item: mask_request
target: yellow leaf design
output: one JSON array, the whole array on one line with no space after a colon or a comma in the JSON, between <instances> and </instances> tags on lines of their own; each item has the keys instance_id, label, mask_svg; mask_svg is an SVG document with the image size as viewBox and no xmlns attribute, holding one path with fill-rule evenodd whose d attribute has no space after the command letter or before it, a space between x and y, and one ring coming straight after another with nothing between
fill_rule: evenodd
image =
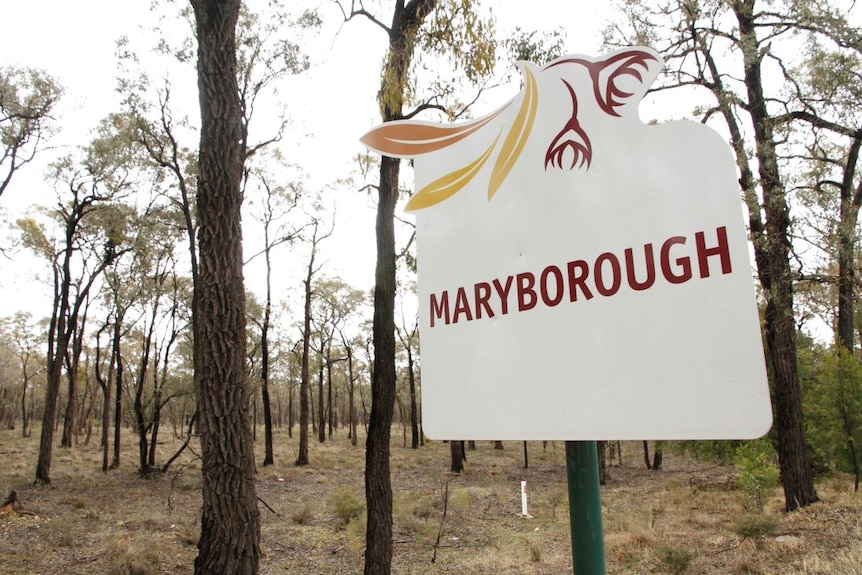
<instances>
[{"instance_id":1,"label":"yellow leaf design","mask_svg":"<svg viewBox=\"0 0 862 575\"><path fill-rule=\"evenodd\" d=\"M521 153L532 128L536 116L537 106L537 84L534 74L527 65L523 65L525 80L525 94L520 108L514 122L507 135L492 172L488 189L488 199L490 200L508 175Z\"/></svg>"},{"instance_id":2,"label":"yellow leaf design","mask_svg":"<svg viewBox=\"0 0 862 575\"><path fill-rule=\"evenodd\" d=\"M473 162L438 179L424 187L412 197L406 206L404 210L411 211L430 207L447 199L465 187L481 169L489 158L499 139L499 135L482 155Z\"/></svg>"}]
</instances>

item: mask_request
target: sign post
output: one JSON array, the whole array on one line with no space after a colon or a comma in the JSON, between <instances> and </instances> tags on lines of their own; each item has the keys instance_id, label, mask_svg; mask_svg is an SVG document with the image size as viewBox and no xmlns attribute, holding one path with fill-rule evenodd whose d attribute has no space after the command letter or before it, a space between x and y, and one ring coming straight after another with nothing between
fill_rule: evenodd
<instances>
[{"instance_id":1,"label":"sign post","mask_svg":"<svg viewBox=\"0 0 862 575\"><path fill-rule=\"evenodd\" d=\"M423 424L428 437L455 440L565 440L575 575L605 574L596 440L750 439L764 435L771 426L772 416L748 243L733 154L723 137L707 126L691 121L643 123L637 106L664 65L660 55L648 47L629 47L598 57L570 54L543 65L519 62L524 81L520 93L491 113L469 122L445 124L408 120L383 123L362 137L362 143L383 155L413 159L415 192L404 209L416 215Z\"/></svg>"},{"instance_id":2,"label":"sign post","mask_svg":"<svg viewBox=\"0 0 862 575\"><path fill-rule=\"evenodd\" d=\"M606 575L598 468L597 447L596 441L566 441L565 445L573 564L573 574L578 575Z\"/></svg>"}]
</instances>

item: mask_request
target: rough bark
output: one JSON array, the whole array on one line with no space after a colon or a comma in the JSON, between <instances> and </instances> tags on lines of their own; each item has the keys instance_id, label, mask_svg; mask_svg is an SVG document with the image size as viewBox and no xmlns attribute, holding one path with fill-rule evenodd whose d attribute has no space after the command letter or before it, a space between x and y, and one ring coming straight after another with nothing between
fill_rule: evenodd
<instances>
[{"instance_id":1,"label":"rough bark","mask_svg":"<svg viewBox=\"0 0 862 575\"><path fill-rule=\"evenodd\" d=\"M195 567L195 575L255 575L258 571L260 556L260 519L257 503L252 432L249 419L250 389L248 385L245 361L246 353L245 298L242 267L241 194L240 184L243 164L241 108L237 83L236 28L241 2L237 0L190 0L194 11L198 44L198 82L201 122L198 198L199 266L194 291L197 326L195 387L198 409L202 464L202 499L201 530Z\"/></svg>"},{"instance_id":2,"label":"rough bark","mask_svg":"<svg viewBox=\"0 0 862 575\"><path fill-rule=\"evenodd\" d=\"M300 419L299 424L300 436L298 454L295 464L300 467L309 464L308 451L309 432L308 434L310 403L309 393L310 383L310 365L311 307L311 299L312 295L311 282L314 271L314 262L316 251L316 235L317 229L315 225L312 248L307 269L307 275L304 283L305 293L301 366L299 397L300 407Z\"/></svg>"},{"instance_id":3,"label":"rough bark","mask_svg":"<svg viewBox=\"0 0 862 575\"><path fill-rule=\"evenodd\" d=\"M450 471L454 473L460 473L463 471L464 467L463 463L465 459L464 446L464 442L453 440L450 443L450 452L451 458Z\"/></svg>"},{"instance_id":4,"label":"rough bark","mask_svg":"<svg viewBox=\"0 0 862 575\"><path fill-rule=\"evenodd\" d=\"M400 160L383 156L381 160L376 221L376 261L372 334L374 350L371 391L372 398L366 445L366 463L365 478L367 513L365 575L390 575L392 560L392 490L389 464L391 427L396 393L395 344L395 330L396 256L394 230L394 213L398 198ZM393 14L392 23L388 29L389 45L378 95L383 122L400 119L416 37L425 19L436 6L436 0L397 0Z\"/></svg>"},{"instance_id":5,"label":"rough bark","mask_svg":"<svg viewBox=\"0 0 862 575\"><path fill-rule=\"evenodd\" d=\"M266 300L263 323L261 330L261 388L264 422L264 434L265 452L263 466L274 465L273 442L273 428L271 403L269 389L269 341L268 334L271 317L271 283L270 279L271 269L269 249L265 253L267 267Z\"/></svg>"},{"instance_id":6,"label":"rough bark","mask_svg":"<svg viewBox=\"0 0 862 575\"><path fill-rule=\"evenodd\" d=\"M793 306L793 276L790 266L789 209L777 161L776 148L771 119L764 94L761 67L763 53L758 50L753 0L735 1L732 7L738 22L745 69L745 83L748 94L748 110L752 120L765 218L765 241L761 243L764 252L758 259L758 271L766 299L765 326L767 345L774 378L775 422L778 438L778 456L785 497L785 509L790 511L817 501L804 431L801 390L798 377L796 358L796 329Z\"/></svg>"},{"instance_id":7,"label":"rough bark","mask_svg":"<svg viewBox=\"0 0 862 575\"><path fill-rule=\"evenodd\" d=\"M837 341L852 354L854 350L854 304L856 296L855 261L857 238L857 226L860 207L862 200L862 185L854 191L853 180L862 145L862 135L857 135L853 140L849 149L840 190L840 219L838 227L839 242L838 251L838 300Z\"/></svg>"}]
</instances>

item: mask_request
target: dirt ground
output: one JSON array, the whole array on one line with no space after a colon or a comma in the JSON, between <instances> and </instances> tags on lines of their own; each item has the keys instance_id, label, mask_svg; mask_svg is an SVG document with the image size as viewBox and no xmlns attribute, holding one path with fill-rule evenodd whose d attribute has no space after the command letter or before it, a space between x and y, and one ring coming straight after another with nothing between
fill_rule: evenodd
<instances>
[{"instance_id":1,"label":"dirt ground","mask_svg":"<svg viewBox=\"0 0 862 575\"><path fill-rule=\"evenodd\" d=\"M781 493L776 490L767 501L763 515L751 514L749 501L733 484L733 467L701 463L666 452L663 471L646 471L638 443L624 444L622 463L614 461L602 496L608 574L683 573L699 574L862 575L862 496L852 493L852 481L846 477L824 478L817 484L821 502L791 514L784 514ZM33 487L38 432L23 440L13 429L0 431L0 495L16 490L20 503L19 512L0 515L0 575L108 574L113 575L192 574L200 512L200 463L190 451L165 476L140 480L135 473L135 447L128 431L121 469L101 474L99 445L79 446L71 450L54 448L51 487ZM489 442L479 442L475 451L468 451L464 474L449 473L449 444L430 442L416 451L403 446L400 426L393 429L394 541L393 574L572 574L564 447L562 443L529 442L529 468L524 468L523 443L507 441L500 452ZM349 574L362 572L364 536L363 446L352 447L342 431L323 444L311 443L309 467L294 467L297 439L276 431L276 465L258 468L258 494L261 500L261 574ZM520 481L527 481L529 518L521 516ZM160 446L159 459L167 459L180 443L175 440Z\"/></svg>"}]
</instances>

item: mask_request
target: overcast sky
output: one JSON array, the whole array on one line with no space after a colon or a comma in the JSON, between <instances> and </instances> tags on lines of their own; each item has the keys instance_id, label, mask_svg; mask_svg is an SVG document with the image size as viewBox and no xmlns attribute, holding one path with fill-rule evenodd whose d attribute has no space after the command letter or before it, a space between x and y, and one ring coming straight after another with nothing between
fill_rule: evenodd
<instances>
[{"instance_id":1,"label":"overcast sky","mask_svg":"<svg viewBox=\"0 0 862 575\"><path fill-rule=\"evenodd\" d=\"M66 90L58 111L62 130L50 143L60 151L89 141L91 131L106 114L117 110L115 44L120 36L140 37L155 22L147 1L83 0L74 3L57 0L32 0L4 3L4 30L0 37L0 66L24 66L44 69L57 78ZM292 96L295 133L303 134L302 144L293 150L299 161L317 175L316 185L323 186L349 174L352 156L362 150L357 139L379 121L374 97L380 82L376 76L387 40L379 29L361 20L339 28L337 21L339 14L330 2L321 1L317 4L328 23L317 40L315 58L319 63L309 74L308 89ZM499 31L511 30L516 26L543 31L564 27L569 53L596 53L606 10L604 3L566 0L533 0L529 2L506 0L485 0L482 5L494 10ZM373 208L356 193L349 198L339 199L338 238L328 243L326 273L343 275L358 288L371 288L373 277ZM39 283L34 276L43 263L37 265L20 253L13 262L4 261L0 282L0 317L25 308L38 317L49 314L51 286ZM12 221L35 204L50 204L54 198L51 189L43 183L44 162L37 162L25 167L2 197L0 203ZM516 88L495 96L500 102L513 97ZM44 153L43 161L53 156ZM247 254L254 247L246 245Z\"/></svg>"}]
</instances>

